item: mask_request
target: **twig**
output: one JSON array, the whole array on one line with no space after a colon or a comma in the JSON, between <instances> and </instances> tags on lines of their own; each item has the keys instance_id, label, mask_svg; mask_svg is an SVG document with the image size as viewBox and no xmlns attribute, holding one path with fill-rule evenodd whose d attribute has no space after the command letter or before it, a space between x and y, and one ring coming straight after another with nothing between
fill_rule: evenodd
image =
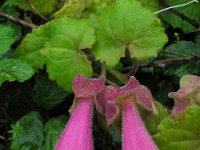
<instances>
[{"instance_id":1,"label":"twig","mask_svg":"<svg viewBox=\"0 0 200 150\"><path fill-rule=\"evenodd\" d=\"M114 69L107 66L106 67L107 71L117 79L124 84L127 84L128 80L126 76L117 70Z\"/></svg>"},{"instance_id":2,"label":"twig","mask_svg":"<svg viewBox=\"0 0 200 150\"><path fill-rule=\"evenodd\" d=\"M32 10L34 12L40 17L46 21L49 20L42 14L41 14L39 10L35 8L35 6L31 3L29 2L28 4L29 6Z\"/></svg>"},{"instance_id":3,"label":"twig","mask_svg":"<svg viewBox=\"0 0 200 150\"><path fill-rule=\"evenodd\" d=\"M28 27L33 28L37 28L38 26L32 23L27 22L17 17L12 16L7 14L3 12L0 12L0 16L3 17L8 18L8 19L20 24L21 24Z\"/></svg>"},{"instance_id":4,"label":"twig","mask_svg":"<svg viewBox=\"0 0 200 150\"><path fill-rule=\"evenodd\" d=\"M132 67L129 72L128 75L134 75L137 71L140 65L140 62L134 59Z\"/></svg>"},{"instance_id":5,"label":"twig","mask_svg":"<svg viewBox=\"0 0 200 150\"><path fill-rule=\"evenodd\" d=\"M168 58L160 60L155 61L150 63L145 63L139 65L143 67L148 67L157 66L161 64L171 63L179 61L187 61L196 60L200 60L200 55L197 55L193 56L184 57L174 58ZM132 69L132 66L130 66L128 67L123 68L119 71L125 72L128 71Z\"/></svg>"},{"instance_id":6,"label":"twig","mask_svg":"<svg viewBox=\"0 0 200 150\"><path fill-rule=\"evenodd\" d=\"M0 140L7 141L8 141L4 136L0 135Z\"/></svg>"},{"instance_id":7,"label":"twig","mask_svg":"<svg viewBox=\"0 0 200 150\"><path fill-rule=\"evenodd\" d=\"M194 60L198 59L196 60L200 59L200 55L197 55L193 56L184 57L174 58L169 58L161 60L155 61L154 60L153 65L158 65L162 63L170 63L178 61L183 61Z\"/></svg>"}]
</instances>

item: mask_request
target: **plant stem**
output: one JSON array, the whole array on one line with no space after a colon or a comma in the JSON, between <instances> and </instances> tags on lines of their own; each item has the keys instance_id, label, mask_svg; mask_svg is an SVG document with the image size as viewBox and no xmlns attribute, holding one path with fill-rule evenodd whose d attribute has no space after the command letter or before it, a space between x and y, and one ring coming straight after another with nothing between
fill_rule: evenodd
<instances>
[{"instance_id":1,"label":"plant stem","mask_svg":"<svg viewBox=\"0 0 200 150\"><path fill-rule=\"evenodd\" d=\"M7 14L3 12L0 12L0 16L3 17L8 18L10 20L23 25L31 28L37 28L38 26L32 23L27 22L21 19Z\"/></svg>"},{"instance_id":2,"label":"plant stem","mask_svg":"<svg viewBox=\"0 0 200 150\"><path fill-rule=\"evenodd\" d=\"M123 83L124 84L126 84L128 81L127 77L123 74L116 70L107 66L106 67L107 71L111 74L117 79Z\"/></svg>"}]
</instances>

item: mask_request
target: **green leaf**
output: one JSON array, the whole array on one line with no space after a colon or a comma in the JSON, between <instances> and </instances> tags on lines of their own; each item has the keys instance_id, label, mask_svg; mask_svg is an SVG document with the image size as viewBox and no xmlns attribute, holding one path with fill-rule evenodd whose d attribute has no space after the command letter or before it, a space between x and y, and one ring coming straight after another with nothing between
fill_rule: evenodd
<instances>
[{"instance_id":1,"label":"green leaf","mask_svg":"<svg viewBox=\"0 0 200 150\"><path fill-rule=\"evenodd\" d=\"M37 80L35 84L33 89L35 93L34 98L34 100L38 105L43 107L48 110L61 103L67 95L66 91L59 87L58 86L55 82L50 80L45 76Z\"/></svg>"},{"instance_id":2,"label":"green leaf","mask_svg":"<svg viewBox=\"0 0 200 150\"><path fill-rule=\"evenodd\" d=\"M125 55L125 49L129 50L131 58L135 58L142 61L146 60L150 57L153 57L157 55L158 50L162 48L167 41L167 38L162 27L160 26L160 22L150 11L143 7L140 3L135 0L117 0L115 4L111 6L109 10L105 11L98 19L97 30L97 44L94 49L94 53L97 59L106 62L110 66L115 66L119 62L120 58Z\"/></svg>"},{"instance_id":3,"label":"green leaf","mask_svg":"<svg viewBox=\"0 0 200 150\"><path fill-rule=\"evenodd\" d=\"M142 4L142 5L153 12L157 11L159 8L159 2L156 0L150 0L152 1L146 0L139 0Z\"/></svg>"},{"instance_id":4,"label":"green leaf","mask_svg":"<svg viewBox=\"0 0 200 150\"><path fill-rule=\"evenodd\" d=\"M65 89L66 89L69 91L71 91L72 83L72 81L77 74L83 74L87 76L91 76L92 74L92 72L91 63L88 61L86 56L80 54L73 50L67 49L49 48L51 49L46 49L46 51L42 54L46 57L46 61L47 71L49 74L49 78L53 80L56 80L58 84L59 85Z\"/></svg>"},{"instance_id":5,"label":"green leaf","mask_svg":"<svg viewBox=\"0 0 200 150\"><path fill-rule=\"evenodd\" d=\"M200 64L200 60L198 60L192 59L188 61L188 58L193 57L200 56L200 48L198 44L190 41L179 41L179 42L172 44L165 49L160 53L160 57L163 58L183 58L183 60L184 60L185 57L185 61L183 61L180 60L176 62L166 65L165 69L165 73L169 75L184 76L182 75L191 74L198 74L200 71L200 67L199 69Z\"/></svg>"},{"instance_id":6,"label":"green leaf","mask_svg":"<svg viewBox=\"0 0 200 150\"><path fill-rule=\"evenodd\" d=\"M29 1L23 0L8 0L8 4L12 6L17 6L22 9L26 11L29 11L30 10L36 13L47 14L49 14L54 11L57 4L57 0L27 0Z\"/></svg>"},{"instance_id":7,"label":"green leaf","mask_svg":"<svg viewBox=\"0 0 200 150\"><path fill-rule=\"evenodd\" d=\"M161 150L187 150L191 149L192 150L196 150L200 149L200 144L199 146L200 140L200 126L199 128L200 120L199 116L200 114L200 107L198 106L192 106L188 108L187 108L185 112L180 113L177 120L175 118L171 117L166 118L162 121L158 127L158 132L154 137L155 141Z\"/></svg>"},{"instance_id":8,"label":"green leaf","mask_svg":"<svg viewBox=\"0 0 200 150\"><path fill-rule=\"evenodd\" d=\"M93 0L69 0L61 9L54 14L54 15L56 18L59 17L67 16L68 17L73 17L80 18L82 15L84 10L90 7L93 2Z\"/></svg>"},{"instance_id":9,"label":"green leaf","mask_svg":"<svg viewBox=\"0 0 200 150\"><path fill-rule=\"evenodd\" d=\"M10 15L18 17L20 14L17 10L16 7L12 6L11 6L6 2L4 3L0 6L0 9L1 11L6 13Z\"/></svg>"},{"instance_id":10,"label":"green leaf","mask_svg":"<svg viewBox=\"0 0 200 150\"><path fill-rule=\"evenodd\" d=\"M115 128L111 127L110 127L108 131L112 137L113 141L116 142L120 143L122 140L122 139L121 135L117 132Z\"/></svg>"},{"instance_id":11,"label":"green leaf","mask_svg":"<svg viewBox=\"0 0 200 150\"><path fill-rule=\"evenodd\" d=\"M95 32L92 26L87 20L83 19L78 20L74 19L70 19L65 17L58 19L56 19L47 24L42 26L35 30L30 34L28 34L17 49L14 56L25 61L26 61L30 64L37 69L42 68L46 62L47 70L49 74L50 79L56 80L58 84L65 89L71 91L71 83L76 74L80 74L80 73L86 76L91 76L92 72L91 63L87 59L85 55L83 54L81 50L87 48L91 48L96 41L95 36Z\"/></svg>"},{"instance_id":12,"label":"green leaf","mask_svg":"<svg viewBox=\"0 0 200 150\"><path fill-rule=\"evenodd\" d=\"M0 56L10 49L12 44L15 42L16 38L15 31L12 27L3 25L0 24Z\"/></svg>"},{"instance_id":13,"label":"green leaf","mask_svg":"<svg viewBox=\"0 0 200 150\"><path fill-rule=\"evenodd\" d=\"M12 130L11 132L12 134L12 140L10 148L12 150L39 150L42 148L43 140L43 125L40 114L37 112L31 112L24 116L13 125L11 126Z\"/></svg>"},{"instance_id":14,"label":"green leaf","mask_svg":"<svg viewBox=\"0 0 200 150\"><path fill-rule=\"evenodd\" d=\"M56 145L58 139L64 128L68 118L65 117L67 116L58 116L60 117L50 119L45 125L44 129L45 131L45 142L43 146L43 150L54 150L54 148Z\"/></svg>"},{"instance_id":15,"label":"green leaf","mask_svg":"<svg viewBox=\"0 0 200 150\"><path fill-rule=\"evenodd\" d=\"M160 57L165 58L174 58L185 57L192 56L190 57L200 55L200 49L199 45L191 41L179 41L179 42L171 44L171 45L166 48L162 51L161 50Z\"/></svg>"},{"instance_id":16,"label":"green leaf","mask_svg":"<svg viewBox=\"0 0 200 150\"><path fill-rule=\"evenodd\" d=\"M168 113L166 108L159 103L160 102L155 101L155 106L157 106L153 108L154 113L150 113L139 106L140 115L145 125L145 126L149 132L149 133L154 134L157 132L157 127L164 118L168 117Z\"/></svg>"},{"instance_id":17,"label":"green leaf","mask_svg":"<svg viewBox=\"0 0 200 150\"><path fill-rule=\"evenodd\" d=\"M0 61L0 85L5 81L14 81L16 80L20 82L23 82L28 79L31 78L34 73L34 71L32 67L28 64L25 62L15 59L8 59L6 58Z\"/></svg>"},{"instance_id":18,"label":"green leaf","mask_svg":"<svg viewBox=\"0 0 200 150\"><path fill-rule=\"evenodd\" d=\"M195 37L196 44L197 43L200 47L200 33L198 33Z\"/></svg>"},{"instance_id":19,"label":"green leaf","mask_svg":"<svg viewBox=\"0 0 200 150\"><path fill-rule=\"evenodd\" d=\"M179 28L183 30L183 31L187 33L187 32L191 32L195 30L195 27L186 21L184 19L169 11L165 11L165 12L160 13L162 19L171 25L175 28ZM194 3L183 7L175 8L175 10L184 15L194 20L199 23L200 23L200 3ZM192 1L190 0L166 0L166 4L169 6L172 6L181 4L186 3Z\"/></svg>"}]
</instances>

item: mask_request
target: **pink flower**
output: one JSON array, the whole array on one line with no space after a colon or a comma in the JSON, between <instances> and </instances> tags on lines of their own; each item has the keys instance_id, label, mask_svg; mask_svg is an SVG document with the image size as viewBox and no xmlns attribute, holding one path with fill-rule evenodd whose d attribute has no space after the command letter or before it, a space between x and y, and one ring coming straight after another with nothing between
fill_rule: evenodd
<instances>
[{"instance_id":1,"label":"pink flower","mask_svg":"<svg viewBox=\"0 0 200 150\"><path fill-rule=\"evenodd\" d=\"M103 92L102 92L97 96L96 105L97 110L103 114L105 114L106 118L108 124L112 124L120 115L121 113L123 114L122 123L123 134L122 137L122 149L125 150L156 150L158 149L145 127L141 118L138 112L136 104L138 104L145 108L147 110L151 111L152 109L152 105L154 104L152 96L149 90L144 86L140 85L138 81L134 78L136 77L131 77L127 85L120 88L115 87L111 86L106 87Z\"/></svg>"},{"instance_id":2,"label":"pink flower","mask_svg":"<svg viewBox=\"0 0 200 150\"><path fill-rule=\"evenodd\" d=\"M80 75L76 76L76 77L73 82L73 90L75 94L75 98L74 103L71 109L72 115L61 136L56 146L55 150L94 150L93 146L92 133L91 126L92 122L93 102L96 98L96 94L100 92L104 89L104 85L105 79L104 77L97 79L89 79L84 77Z\"/></svg>"},{"instance_id":3,"label":"pink flower","mask_svg":"<svg viewBox=\"0 0 200 150\"><path fill-rule=\"evenodd\" d=\"M192 75L186 75L182 77L180 81L180 88L177 92L173 92L169 93L168 97L174 98L175 104L172 110L172 114L176 115L180 112L185 110L188 106L196 104L200 104L200 77Z\"/></svg>"}]
</instances>

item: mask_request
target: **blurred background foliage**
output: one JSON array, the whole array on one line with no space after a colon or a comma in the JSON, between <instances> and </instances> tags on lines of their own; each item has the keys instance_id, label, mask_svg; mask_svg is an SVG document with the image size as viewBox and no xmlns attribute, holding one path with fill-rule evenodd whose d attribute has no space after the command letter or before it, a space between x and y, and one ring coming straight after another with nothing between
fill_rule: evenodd
<instances>
[{"instance_id":1,"label":"blurred background foliage","mask_svg":"<svg viewBox=\"0 0 200 150\"><path fill-rule=\"evenodd\" d=\"M72 104L74 95L70 90L67 91L55 81L50 80L46 71L46 66L37 70L27 62L12 56L26 35L32 32L33 28L36 28L55 18L59 18L65 16L73 18L89 18L93 23L95 20L95 15L97 16L115 2L112 0L15 0L1 0L0 3L0 149L5 150L9 149L14 150L53 150L53 149L60 134L64 128L69 116L68 110ZM149 88L159 104L160 119L157 119L144 113L142 116L146 124L149 131L151 132L161 149L166 149L187 150L186 143L177 143L182 145L179 148L173 145L162 146L172 141L166 141L165 136L173 136L173 132L179 132L174 130L176 129L175 125L170 122L170 118L167 117L167 109L171 109L174 104L172 99L168 98L168 92L175 91L179 88L179 80L181 76L188 74L200 75L200 3L193 3L187 6L163 12L156 15L161 21L162 25L169 40L163 48L159 52L158 57L152 58L145 62L140 62L135 59L130 57L128 51L126 54L115 67L109 68L106 75L108 84L122 85L124 80L133 75L143 84ZM121 137L114 127L106 128L99 120L97 111L93 118L93 131L95 148L98 150L121 150ZM150 1L144 0L138 0L145 9L152 13L167 7L184 3L190 0L154 0ZM95 60L88 47L82 47L84 53L91 62L94 77L105 73L105 69L100 62ZM188 116L190 111L195 110L195 115L200 114L199 108L190 108L182 115ZM184 122L180 119L183 124L188 124L189 119ZM196 132L197 142L200 142L200 139ZM176 135L183 136L182 131ZM155 124L151 124L152 120L156 120ZM198 145L192 142L192 146ZM168 129L164 130L165 125ZM164 122L161 118L165 118ZM160 131L160 135L156 134ZM196 146L194 149L200 148ZM184 141L185 139L178 139ZM188 133L186 137L189 137Z\"/></svg>"}]
</instances>

